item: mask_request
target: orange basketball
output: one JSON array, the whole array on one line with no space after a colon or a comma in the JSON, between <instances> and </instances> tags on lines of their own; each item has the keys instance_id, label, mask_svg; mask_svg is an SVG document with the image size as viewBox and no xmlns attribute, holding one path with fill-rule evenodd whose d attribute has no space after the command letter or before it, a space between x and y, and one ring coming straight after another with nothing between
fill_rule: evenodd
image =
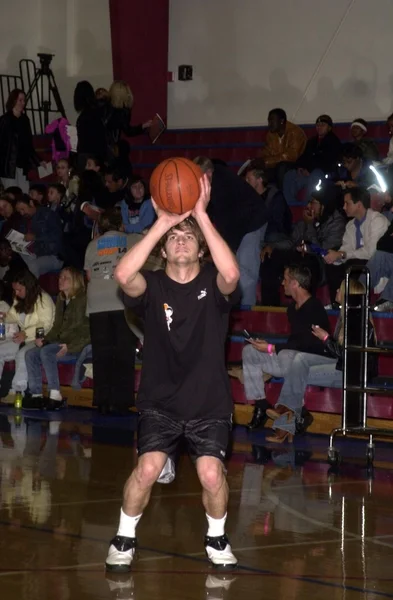
<instances>
[{"instance_id":1,"label":"orange basketball","mask_svg":"<svg viewBox=\"0 0 393 600\"><path fill-rule=\"evenodd\" d=\"M171 213L182 214L193 209L200 195L200 179L203 173L200 167L188 159L184 158L170 158L159 164L153 171L150 181L150 189L152 197L159 207Z\"/></svg>"}]
</instances>

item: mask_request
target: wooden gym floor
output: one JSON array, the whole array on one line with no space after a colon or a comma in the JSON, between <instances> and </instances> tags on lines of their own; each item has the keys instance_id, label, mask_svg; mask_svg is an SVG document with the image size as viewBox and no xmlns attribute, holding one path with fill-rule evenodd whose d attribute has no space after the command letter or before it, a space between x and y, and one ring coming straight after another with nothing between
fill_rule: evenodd
<instances>
[{"instance_id":1,"label":"wooden gym floor","mask_svg":"<svg viewBox=\"0 0 393 600\"><path fill-rule=\"evenodd\" d=\"M12 408L1 408L0 416L0 600L101 600L113 598L143 600L179 600L284 599L343 600L393 598L393 543L392 478L393 448L387 444L378 445L374 471L365 468L365 445L363 441L346 440L341 445L344 461L339 473L331 473L326 462L327 437L310 435L297 439L295 445L269 446L264 443L265 431L249 437L243 427L235 427L232 452L228 465L230 492L228 532L240 565L236 571L222 575L211 568L205 559L203 545L206 523L200 500L200 488L193 468L187 456L181 456L175 482L168 486L155 485L149 505L138 528L139 558L130 576L106 578L103 566L109 541L117 527L123 485L136 460L134 433L136 416L103 418L86 409L69 409L59 414L31 413L17 416Z\"/></svg>"}]
</instances>

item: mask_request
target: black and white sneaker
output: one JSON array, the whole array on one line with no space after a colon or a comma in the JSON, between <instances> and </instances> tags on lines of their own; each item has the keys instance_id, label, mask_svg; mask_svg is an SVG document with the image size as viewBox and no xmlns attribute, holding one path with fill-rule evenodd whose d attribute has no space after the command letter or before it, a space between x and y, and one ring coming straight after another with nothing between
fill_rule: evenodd
<instances>
[{"instance_id":1,"label":"black and white sneaker","mask_svg":"<svg viewBox=\"0 0 393 600\"><path fill-rule=\"evenodd\" d=\"M111 597L117 600L133 600L134 596L134 583L133 578L131 575L123 573L114 573L110 572L106 574L106 580L108 584L111 595Z\"/></svg>"},{"instance_id":2,"label":"black and white sneaker","mask_svg":"<svg viewBox=\"0 0 393 600\"><path fill-rule=\"evenodd\" d=\"M225 535L214 537L205 536L205 549L207 557L214 567L224 569L234 569L237 565L237 560L232 551L227 535Z\"/></svg>"},{"instance_id":3,"label":"black and white sneaker","mask_svg":"<svg viewBox=\"0 0 393 600\"><path fill-rule=\"evenodd\" d=\"M111 540L108 554L105 565L107 571L122 573L128 573L131 569L131 564L134 558L136 550L137 542L136 537L132 538L118 535Z\"/></svg>"},{"instance_id":4,"label":"black and white sneaker","mask_svg":"<svg viewBox=\"0 0 393 600\"><path fill-rule=\"evenodd\" d=\"M157 483L166 484L172 483L175 478L175 464L173 459L169 456L168 456L167 460L157 480Z\"/></svg>"}]
</instances>

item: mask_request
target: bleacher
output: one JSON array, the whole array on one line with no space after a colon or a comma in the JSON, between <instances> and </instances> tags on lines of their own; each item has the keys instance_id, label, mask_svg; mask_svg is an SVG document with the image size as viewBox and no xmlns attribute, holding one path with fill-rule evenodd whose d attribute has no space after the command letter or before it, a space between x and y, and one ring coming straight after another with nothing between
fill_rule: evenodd
<instances>
[{"instance_id":1,"label":"bleacher","mask_svg":"<svg viewBox=\"0 0 393 600\"><path fill-rule=\"evenodd\" d=\"M244 128L183 130L168 130L161 137L157 145L147 145L143 138L134 138L131 142L131 159L135 171L148 180L154 167L166 158L178 155L190 158L201 155L224 160L236 171L248 158L254 158L263 145L267 129L263 127ZM241 332L244 328L273 343L286 337L288 333L285 308L253 307L245 307L232 313L227 350L227 362L232 365L240 364L242 347L244 343ZM341 389L319 388L309 386L304 402L314 416L314 423L310 430L327 434L333 426L338 425L341 411ZM81 390L74 390L70 387L74 370L74 362L59 363L59 369L63 395L67 397L69 405L91 406L93 381L87 378ZM393 402L391 396L370 396L368 407L369 415L376 426L380 426L382 419L386 427L393 426ZM247 423L251 416L252 407L246 403L242 384L236 379L230 378L235 405L235 418L238 423ZM378 314L374 316L378 341L384 347L393 347L393 313ZM369 124L368 136L378 143L381 157L386 155L389 143L385 121ZM390 380L391 358L381 356L379 361L380 385L385 392L393 388L393 376ZM274 404L279 396L282 380L273 378L267 385L267 399ZM57 292L57 274L48 274L41 281L43 288L53 295ZM350 123L336 124L334 130L343 142L350 139ZM45 135L36 140L37 148L45 158L50 159L49 140ZM290 207L295 221L301 218L303 204L300 202ZM330 301L323 287L317 294L326 305ZM315 125L305 125L304 129L310 138L315 132ZM135 390L139 385L140 365L136 364ZM329 317L334 327L338 314L331 310Z\"/></svg>"}]
</instances>

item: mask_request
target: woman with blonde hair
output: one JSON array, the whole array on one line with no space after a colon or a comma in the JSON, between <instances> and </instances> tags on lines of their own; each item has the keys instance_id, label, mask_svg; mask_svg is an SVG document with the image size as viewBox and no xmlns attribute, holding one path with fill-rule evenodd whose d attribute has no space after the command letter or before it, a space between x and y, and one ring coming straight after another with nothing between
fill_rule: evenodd
<instances>
[{"instance_id":1,"label":"woman with blonde hair","mask_svg":"<svg viewBox=\"0 0 393 600\"><path fill-rule=\"evenodd\" d=\"M296 429L296 423L301 421L301 414L306 387L312 385L321 387L338 388L342 386L343 371L344 315L345 280L336 293L336 302L342 306L340 315L333 336L319 327L313 325L313 334L324 343L326 357L297 351L286 350L282 352L293 352L294 356L289 369L285 376L285 380L278 401L273 409L267 409L267 415L274 420L275 436L265 438L268 442L282 443L287 439L291 442ZM365 286L356 279L350 279L348 292L352 295L365 295ZM368 360L368 378L376 377L378 365L377 356L369 355ZM368 345L372 347L376 345L376 339L373 321L370 316Z\"/></svg>"},{"instance_id":2,"label":"woman with blonde hair","mask_svg":"<svg viewBox=\"0 0 393 600\"><path fill-rule=\"evenodd\" d=\"M73 267L66 267L61 272L59 278L59 293L56 304L55 319L52 329L41 339L36 339L34 348L26 352L26 361L29 390L32 398L37 404L41 403L42 408L60 409L65 405L61 395L57 361L61 359L74 359L90 341L89 326L89 321L86 315L86 287L83 273ZM42 366L45 371L49 393L49 403L44 401L43 397Z\"/></svg>"},{"instance_id":3,"label":"woman with blonde hair","mask_svg":"<svg viewBox=\"0 0 393 600\"><path fill-rule=\"evenodd\" d=\"M119 142L122 133L127 137L132 137L143 134L145 130L151 126L151 120L136 126L130 125L131 117L131 111L134 102L134 98L131 89L125 81L117 80L111 84L109 91L109 101L106 107L104 119L107 135L108 147L110 158L119 157Z\"/></svg>"}]
</instances>

